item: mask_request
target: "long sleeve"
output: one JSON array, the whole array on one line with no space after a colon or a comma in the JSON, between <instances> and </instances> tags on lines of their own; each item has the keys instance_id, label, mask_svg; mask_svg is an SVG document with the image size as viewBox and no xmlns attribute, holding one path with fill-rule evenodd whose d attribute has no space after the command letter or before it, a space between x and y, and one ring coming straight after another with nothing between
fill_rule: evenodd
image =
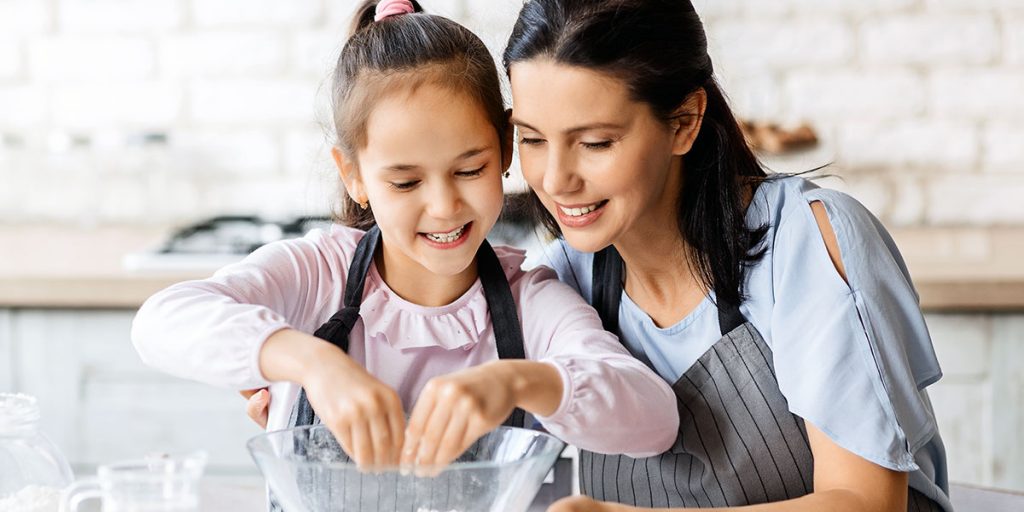
<instances>
[{"instance_id":1,"label":"long sleeve","mask_svg":"<svg viewBox=\"0 0 1024 512\"><path fill-rule=\"evenodd\" d=\"M239 263L227 266L208 279L179 283L157 293L145 302L134 319L131 336L134 345L144 363L167 373L217 386L238 389L249 389L269 385L259 370L259 350L270 335L286 327L311 332L324 303L342 293L348 257L357 235L346 230L333 230L330 235L318 230L301 239L272 243L258 250Z\"/></svg>"},{"instance_id":2,"label":"long sleeve","mask_svg":"<svg viewBox=\"0 0 1024 512\"><path fill-rule=\"evenodd\" d=\"M548 431L574 445L594 452L645 457L662 453L670 448L678 433L679 418L674 394L668 384L625 350L614 335L604 330L597 314L575 291L560 281L550 268L540 267L522 275L512 286L519 294L518 300L523 326L527 358L554 364L563 378L563 397L559 409L550 416L537 418Z\"/></svg>"}]
</instances>

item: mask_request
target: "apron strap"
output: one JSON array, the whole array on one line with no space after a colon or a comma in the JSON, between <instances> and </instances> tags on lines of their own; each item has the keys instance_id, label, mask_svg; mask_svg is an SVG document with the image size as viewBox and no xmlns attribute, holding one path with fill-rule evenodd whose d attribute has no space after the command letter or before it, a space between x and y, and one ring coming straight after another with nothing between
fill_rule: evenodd
<instances>
[{"instance_id":1,"label":"apron strap","mask_svg":"<svg viewBox=\"0 0 1024 512\"><path fill-rule=\"evenodd\" d=\"M511 289L499 259L488 242L484 240L477 253L478 272L488 305L493 330L495 337L499 359L525 359L523 335ZM503 424L504 426L525 427L525 412L517 406Z\"/></svg>"},{"instance_id":2,"label":"apron strap","mask_svg":"<svg viewBox=\"0 0 1024 512\"><path fill-rule=\"evenodd\" d=\"M592 284L592 305L598 312L605 330L618 335L620 330L618 325L623 279L623 262L615 247L611 245L594 254Z\"/></svg>"},{"instance_id":3,"label":"apron strap","mask_svg":"<svg viewBox=\"0 0 1024 512\"><path fill-rule=\"evenodd\" d=\"M606 330L619 335L618 322L619 310L623 288L623 272L624 264L620 255L613 246L609 246L594 254L592 277L592 305L597 311ZM746 320L737 305L717 299L718 316L721 333L724 336L744 324ZM725 296L716 292L716 299Z\"/></svg>"}]
</instances>

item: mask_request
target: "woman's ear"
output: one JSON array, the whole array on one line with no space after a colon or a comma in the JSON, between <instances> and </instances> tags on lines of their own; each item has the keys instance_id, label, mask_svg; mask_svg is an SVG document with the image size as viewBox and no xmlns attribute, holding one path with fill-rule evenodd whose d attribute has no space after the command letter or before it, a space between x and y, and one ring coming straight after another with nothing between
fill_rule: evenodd
<instances>
[{"instance_id":1,"label":"woman's ear","mask_svg":"<svg viewBox=\"0 0 1024 512\"><path fill-rule=\"evenodd\" d=\"M503 137L502 152L502 172L507 171L511 165L513 156L515 135L515 128L510 121L512 114L512 110L507 108L505 112L506 118L506 129L505 133L500 135Z\"/></svg>"},{"instance_id":2,"label":"woman's ear","mask_svg":"<svg viewBox=\"0 0 1024 512\"><path fill-rule=\"evenodd\" d=\"M364 185L362 181L354 158L347 158L341 149L335 146L331 150L332 156L338 169L340 179L343 183L346 190L352 200L359 204L367 203L368 199Z\"/></svg>"},{"instance_id":3,"label":"woman's ear","mask_svg":"<svg viewBox=\"0 0 1024 512\"><path fill-rule=\"evenodd\" d=\"M707 93L703 88L699 88L688 96L681 106L673 114L672 127L674 131L673 136L673 154L679 156L684 155L690 151L701 128L707 104Z\"/></svg>"}]
</instances>

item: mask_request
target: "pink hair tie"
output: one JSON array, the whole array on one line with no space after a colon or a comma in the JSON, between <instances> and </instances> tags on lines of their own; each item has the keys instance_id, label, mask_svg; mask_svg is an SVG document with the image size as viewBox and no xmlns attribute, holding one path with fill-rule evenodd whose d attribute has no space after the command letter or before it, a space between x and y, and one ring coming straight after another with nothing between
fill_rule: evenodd
<instances>
[{"instance_id":1,"label":"pink hair tie","mask_svg":"<svg viewBox=\"0 0 1024 512\"><path fill-rule=\"evenodd\" d=\"M374 21L378 22L388 17L404 14L410 14L415 12L415 6L408 0L383 0L376 5Z\"/></svg>"}]
</instances>

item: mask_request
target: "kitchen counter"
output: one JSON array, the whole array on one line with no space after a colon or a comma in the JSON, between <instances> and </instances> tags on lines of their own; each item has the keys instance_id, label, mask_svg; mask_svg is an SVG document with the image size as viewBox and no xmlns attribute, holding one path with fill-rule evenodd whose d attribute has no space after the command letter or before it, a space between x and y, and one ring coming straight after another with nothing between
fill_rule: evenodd
<instances>
[{"instance_id":1,"label":"kitchen counter","mask_svg":"<svg viewBox=\"0 0 1024 512\"><path fill-rule=\"evenodd\" d=\"M124 254L156 248L171 230L167 227L110 227L78 228L63 226L0 225L0 307L135 309L153 293L176 282L207 277L213 271L128 271L121 265ZM1019 263L1024 250L1024 228L915 228L893 230L893 235L902 251L920 295L923 308L929 311L1024 311L1024 266Z\"/></svg>"}]
</instances>

